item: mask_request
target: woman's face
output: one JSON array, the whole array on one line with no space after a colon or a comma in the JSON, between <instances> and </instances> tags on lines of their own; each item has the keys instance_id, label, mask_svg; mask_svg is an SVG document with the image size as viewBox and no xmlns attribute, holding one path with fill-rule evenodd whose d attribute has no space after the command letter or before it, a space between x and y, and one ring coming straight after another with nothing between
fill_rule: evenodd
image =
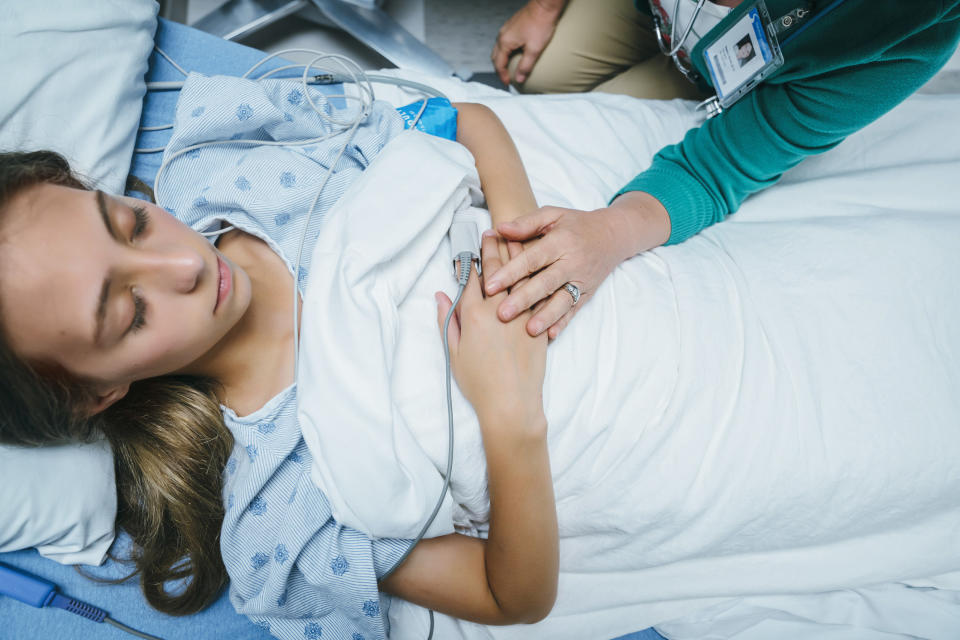
<instances>
[{"instance_id":1,"label":"woman's face","mask_svg":"<svg viewBox=\"0 0 960 640\"><path fill-rule=\"evenodd\" d=\"M59 365L71 374L92 382L105 407L123 395L129 382L190 369L237 325L252 299L248 274L221 255L206 239L157 206L134 199L42 183L20 193L9 204L0 225L0 308L4 325L15 352L27 361Z\"/></svg>"}]
</instances>

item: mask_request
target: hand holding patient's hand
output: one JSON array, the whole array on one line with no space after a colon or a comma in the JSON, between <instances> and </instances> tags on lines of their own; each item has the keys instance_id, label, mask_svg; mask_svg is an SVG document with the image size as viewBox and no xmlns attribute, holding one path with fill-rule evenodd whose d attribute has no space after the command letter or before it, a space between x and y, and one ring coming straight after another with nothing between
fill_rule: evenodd
<instances>
[{"instance_id":1,"label":"hand holding patient's hand","mask_svg":"<svg viewBox=\"0 0 960 640\"><path fill-rule=\"evenodd\" d=\"M448 330L452 369L460 388L481 418L481 423L496 424L498 416L528 420L532 424L543 417L542 394L546 352L546 335L534 338L526 333L525 322L531 312L524 312L516 322L504 323L497 318L496 309L507 293L484 297L479 279L474 269ZM497 237L488 233L483 238L481 250L484 270L501 268ZM444 293L437 293L439 326L442 332L444 320L452 303Z\"/></svg>"},{"instance_id":2,"label":"hand holding patient's hand","mask_svg":"<svg viewBox=\"0 0 960 640\"><path fill-rule=\"evenodd\" d=\"M502 321L511 321L540 301L545 302L525 324L530 335L547 334L554 339L580 308L587 303L601 283L623 259L613 248L617 239L602 211L581 211L547 206L515 221L498 224L498 231L511 240L524 242L523 251L518 253L501 269L484 272L487 295L512 289L497 311ZM568 281L580 290L580 298L575 306L572 295L562 288Z\"/></svg>"},{"instance_id":3,"label":"hand holding patient's hand","mask_svg":"<svg viewBox=\"0 0 960 640\"><path fill-rule=\"evenodd\" d=\"M522 243L523 251L510 250L510 260L501 268L484 271L487 296L511 290L498 309L499 316L505 323L525 314L527 331L532 335L547 333L551 339L556 338L573 317L592 297L600 285L622 261L640 252L663 244L670 235L669 216L661 204L648 193L629 192L620 196L608 207L591 211L585 211L546 206L513 221L497 224L497 231L512 244ZM562 286L569 282L579 288L580 296L575 305L572 295ZM525 311L537 304L532 317Z\"/></svg>"}]
</instances>

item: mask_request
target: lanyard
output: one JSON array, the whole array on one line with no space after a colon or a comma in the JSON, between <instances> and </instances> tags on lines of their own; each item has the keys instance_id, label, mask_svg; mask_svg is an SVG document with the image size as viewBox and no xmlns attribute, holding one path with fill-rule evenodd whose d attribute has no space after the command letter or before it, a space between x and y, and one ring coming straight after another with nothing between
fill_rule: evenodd
<instances>
[{"instance_id":1,"label":"lanyard","mask_svg":"<svg viewBox=\"0 0 960 640\"><path fill-rule=\"evenodd\" d=\"M676 58L677 54L688 37L703 7L705 0L698 0L698 3L688 24L679 40L675 38L681 0L675 0L670 37L670 46L668 47L665 41L662 31L662 24L660 14L654 6L652 0L650 0L651 13L654 19L654 32L660 51L665 55L674 59L675 63L679 64Z\"/></svg>"}]
</instances>

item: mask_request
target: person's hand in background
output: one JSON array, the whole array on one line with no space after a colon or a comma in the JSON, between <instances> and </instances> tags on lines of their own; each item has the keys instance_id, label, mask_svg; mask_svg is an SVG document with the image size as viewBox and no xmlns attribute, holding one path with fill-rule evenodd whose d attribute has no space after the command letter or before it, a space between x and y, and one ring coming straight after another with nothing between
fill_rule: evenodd
<instances>
[{"instance_id":1,"label":"person's hand in background","mask_svg":"<svg viewBox=\"0 0 960 640\"><path fill-rule=\"evenodd\" d=\"M540 55L546 47L552 37L558 21L566 4L566 0L530 0L527 4L511 17L501 28L491 55L495 70L503 83L508 86L511 80L508 67L511 56L516 52L522 51L521 58L515 72L515 81L520 85L526 80Z\"/></svg>"}]
</instances>

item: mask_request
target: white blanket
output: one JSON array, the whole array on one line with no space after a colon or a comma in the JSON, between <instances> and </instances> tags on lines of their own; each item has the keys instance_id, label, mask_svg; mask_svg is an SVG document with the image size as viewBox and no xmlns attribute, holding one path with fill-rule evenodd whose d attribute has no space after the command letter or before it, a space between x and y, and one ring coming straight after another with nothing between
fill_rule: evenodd
<instances>
[{"instance_id":1,"label":"white blanket","mask_svg":"<svg viewBox=\"0 0 960 640\"><path fill-rule=\"evenodd\" d=\"M747 638L758 620L790 623L772 632L778 637L799 620L822 621L885 634L912 632L902 619L884 626L884 616L867 605L852 617L825 596L794 596L932 576L960 570L960 445L959 216L960 134L952 123L959 99L918 97L825 156L807 162L725 222L680 245L640 255L619 267L549 350L544 396L561 539L560 593L553 614L533 627L488 628L440 617L437 638L607 638L687 615L661 628L671 637ZM302 427L315 457L314 480L328 493L338 520L378 536L414 536L439 494L447 447L443 362L432 293L454 288L444 234L453 212L477 203L470 156L455 144L407 133L391 143L330 214L317 244L303 315L300 385ZM695 122L686 103L640 102L622 96L487 99L514 134L541 204L598 207L664 144L677 139ZM487 511L484 458L476 419L463 397L455 393L456 450L451 495L430 534L483 529ZM395 638L426 637L425 613L397 600L391 609ZM941 608L941 618L924 620L924 637L946 637L958 622L956 608ZM928 592L899 585L885 587L893 603Z\"/></svg>"}]
</instances>

